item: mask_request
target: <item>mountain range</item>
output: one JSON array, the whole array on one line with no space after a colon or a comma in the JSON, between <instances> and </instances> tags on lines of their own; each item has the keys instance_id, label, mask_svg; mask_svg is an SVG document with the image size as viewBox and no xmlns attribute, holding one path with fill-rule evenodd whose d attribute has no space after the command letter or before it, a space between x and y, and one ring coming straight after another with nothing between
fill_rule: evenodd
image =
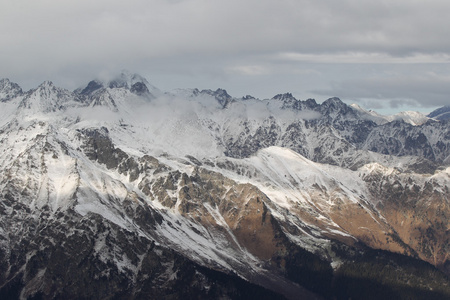
<instances>
[{"instance_id":1,"label":"mountain range","mask_svg":"<svg viewBox=\"0 0 450 300\"><path fill-rule=\"evenodd\" d=\"M415 112L405 112L392 116L384 116L333 97L319 104L313 99L302 101L287 93L264 99L231 97L224 89L210 90L186 89L162 92L140 75L125 72L110 81L93 80L75 91L60 88L48 81L28 91L7 79L0 80L0 299L400 299L448 299L450 295L450 125L447 106L426 116Z\"/></svg>"}]
</instances>

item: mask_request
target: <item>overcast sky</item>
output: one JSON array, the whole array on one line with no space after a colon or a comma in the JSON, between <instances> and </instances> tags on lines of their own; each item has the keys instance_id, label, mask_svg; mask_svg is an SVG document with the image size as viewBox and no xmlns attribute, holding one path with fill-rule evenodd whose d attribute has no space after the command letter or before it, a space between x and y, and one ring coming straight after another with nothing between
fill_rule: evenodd
<instances>
[{"instance_id":1,"label":"overcast sky","mask_svg":"<svg viewBox=\"0 0 450 300\"><path fill-rule=\"evenodd\" d=\"M428 112L437 107L450 105L450 1L397 0L393 1L359 0L175 0L76 0L0 0L0 75L20 84L25 89L34 88L46 79L71 90L84 85L92 79L117 73L124 69L140 74L157 87L165 91L176 88L225 89L233 96L238 97L249 94L259 98L270 98L279 93L290 92L299 99L315 98L319 103L334 95L349 103L358 103L363 107L385 113L403 110L416 110Z\"/></svg>"}]
</instances>

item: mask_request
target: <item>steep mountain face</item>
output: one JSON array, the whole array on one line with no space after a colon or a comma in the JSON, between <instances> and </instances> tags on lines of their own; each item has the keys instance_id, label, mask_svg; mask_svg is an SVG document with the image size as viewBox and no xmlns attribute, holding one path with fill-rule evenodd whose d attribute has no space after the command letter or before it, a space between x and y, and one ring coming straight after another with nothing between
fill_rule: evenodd
<instances>
[{"instance_id":1,"label":"steep mountain face","mask_svg":"<svg viewBox=\"0 0 450 300\"><path fill-rule=\"evenodd\" d=\"M438 122L430 120L426 123L419 126L414 126L400 122L392 122L378 127L372 131L361 148L390 155L401 156L409 155L423 157L435 162L447 164L450 160L448 149L449 149L449 142L450 134L448 130L448 122Z\"/></svg>"},{"instance_id":2,"label":"steep mountain face","mask_svg":"<svg viewBox=\"0 0 450 300\"><path fill-rule=\"evenodd\" d=\"M23 93L19 86L5 79L0 82L1 107L0 150L0 298L40 299L75 298L250 299L378 299L382 298L415 299L446 299L450 296L449 223L450 149L449 122L429 121L418 125L389 119L345 104L336 97L319 104L313 100L299 101L290 94L280 94L269 100L259 100L249 96L241 99L231 97L223 90L180 90L163 94L138 75L125 73L110 81L91 80L86 87L70 92L45 82L36 89Z\"/></svg>"}]
</instances>

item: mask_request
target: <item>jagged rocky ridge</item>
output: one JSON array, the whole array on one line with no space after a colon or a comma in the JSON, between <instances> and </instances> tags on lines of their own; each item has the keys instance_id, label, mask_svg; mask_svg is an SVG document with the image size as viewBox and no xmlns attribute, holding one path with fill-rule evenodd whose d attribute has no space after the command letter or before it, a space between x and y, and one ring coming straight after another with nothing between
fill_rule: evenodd
<instances>
[{"instance_id":1,"label":"jagged rocky ridge","mask_svg":"<svg viewBox=\"0 0 450 300\"><path fill-rule=\"evenodd\" d=\"M246 299L250 298L363 299L397 298L402 299L449 298L449 272L449 122L404 118L407 122L377 115L333 98L319 104L313 100L299 101L290 94L280 94L269 100L230 97L224 90L180 90L163 94L138 75L123 74L110 82L91 81L86 87L70 92L47 82L28 92L6 79L0 81L0 165L0 271L0 298L46 299L61 298L215 298Z\"/></svg>"}]
</instances>

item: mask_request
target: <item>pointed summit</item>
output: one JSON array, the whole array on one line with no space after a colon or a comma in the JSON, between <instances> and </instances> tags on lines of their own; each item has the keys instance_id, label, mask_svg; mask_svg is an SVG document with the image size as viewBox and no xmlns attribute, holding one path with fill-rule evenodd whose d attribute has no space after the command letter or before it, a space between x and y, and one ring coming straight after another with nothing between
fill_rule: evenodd
<instances>
[{"instance_id":1,"label":"pointed summit","mask_svg":"<svg viewBox=\"0 0 450 300\"><path fill-rule=\"evenodd\" d=\"M322 105L329 107L343 107L341 106L345 105L343 101L340 98L336 97L332 97L323 102Z\"/></svg>"},{"instance_id":2,"label":"pointed summit","mask_svg":"<svg viewBox=\"0 0 450 300\"><path fill-rule=\"evenodd\" d=\"M158 89L149 83L145 78L138 74L130 72L124 69L120 74L106 84L107 87L111 89L118 88L124 88L129 90L133 93L140 96L146 96L155 97L160 95L161 93Z\"/></svg>"},{"instance_id":3,"label":"pointed summit","mask_svg":"<svg viewBox=\"0 0 450 300\"><path fill-rule=\"evenodd\" d=\"M293 93L286 93L282 94L278 94L276 95L271 99L274 99L284 101L294 101L298 100L291 94Z\"/></svg>"},{"instance_id":4,"label":"pointed summit","mask_svg":"<svg viewBox=\"0 0 450 300\"><path fill-rule=\"evenodd\" d=\"M23 92L21 88L18 84L11 82L9 79L5 78L0 80L0 102L4 102L14 98L22 94L23 94Z\"/></svg>"},{"instance_id":5,"label":"pointed summit","mask_svg":"<svg viewBox=\"0 0 450 300\"><path fill-rule=\"evenodd\" d=\"M200 94L207 95L211 96L215 98L222 108L226 108L229 104L233 102L233 97L228 94L226 90L219 88L215 91L213 91L209 89L200 91Z\"/></svg>"},{"instance_id":6,"label":"pointed summit","mask_svg":"<svg viewBox=\"0 0 450 300\"><path fill-rule=\"evenodd\" d=\"M54 112L59 110L63 110L68 102L73 102L76 98L73 93L67 90L57 87L50 81L45 81L35 89L29 91L21 102L20 107L29 109L35 112Z\"/></svg>"},{"instance_id":7,"label":"pointed summit","mask_svg":"<svg viewBox=\"0 0 450 300\"><path fill-rule=\"evenodd\" d=\"M102 79L103 80L97 79L90 81L84 88L80 88L74 91L85 104L92 107L99 106L109 107L113 111L117 112L122 103L133 101L146 101L157 97L163 93L160 90L150 84L145 78L138 74L125 71L123 71L116 76ZM139 96L140 100L137 100L136 97L128 97L133 94ZM131 105L129 103L125 105Z\"/></svg>"},{"instance_id":8,"label":"pointed summit","mask_svg":"<svg viewBox=\"0 0 450 300\"><path fill-rule=\"evenodd\" d=\"M103 88L103 83L97 80L93 80L88 83L88 84L80 93L83 95L87 95L92 93L97 90L101 88Z\"/></svg>"},{"instance_id":9,"label":"pointed summit","mask_svg":"<svg viewBox=\"0 0 450 300\"><path fill-rule=\"evenodd\" d=\"M156 97L162 94L160 90L153 86L143 77L138 74L125 71L123 71L116 76L100 79L91 80L84 88L78 88L75 92L85 104L92 107L97 106L103 106L108 107L113 111L118 111L118 106L120 102L128 101L134 101L129 97L123 95L132 93L145 101Z\"/></svg>"},{"instance_id":10,"label":"pointed summit","mask_svg":"<svg viewBox=\"0 0 450 300\"><path fill-rule=\"evenodd\" d=\"M60 97L59 96L58 94L60 89L55 86L52 81L47 80L40 84L36 89L31 91L31 94L38 94L42 97L47 98L52 98L56 99Z\"/></svg>"},{"instance_id":11,"label":"pointed summit","mask_svg":"<svg viewBox=\"0 0 450 300\"><path fill-rule=\"evenodd\" d=\"M282 104L281 108L286 109L290 109L300 111L300 110L311 109L315 108L315 106L310 107L309 105L310 103L309 102L305 102L295 98L292 94L293 93L285 93L283 94L278 94L273 97L272 100L277 100L281 102Z\"/></svg>"},{"instance_id":12,"label":"pointed summit","mask_svg":"<svg viewBox=\"0 0 450 300\"><path fill-rule=\"evenodd\" d=\"M332 97L323 102L320 106L320 110L324 115L333 114L345 115L349 113L354 113L354 110L349 106L343 102L340 98L336 97Z\"/></svg>"}]
</instances>

